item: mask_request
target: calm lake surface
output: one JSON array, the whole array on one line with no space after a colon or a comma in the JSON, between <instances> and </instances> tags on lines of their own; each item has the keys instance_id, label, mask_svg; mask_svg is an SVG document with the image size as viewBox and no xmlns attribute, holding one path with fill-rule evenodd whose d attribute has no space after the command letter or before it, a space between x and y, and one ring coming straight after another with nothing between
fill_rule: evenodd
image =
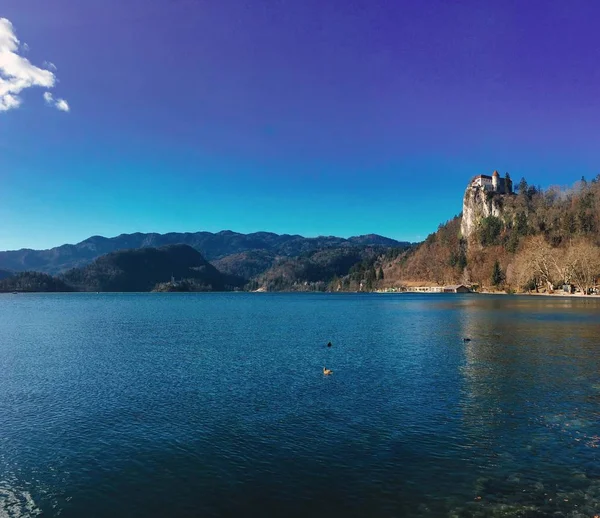
<instances>
[{"instance_id":1,"label":"calm lake surface","mask_svg":"<svg viewBox=\"0 0 600 518\"><path fill-rule=\"evenodd\" d=\"M466 295L244 294L9 294L0 296L0 517L139 517L281 516L290 517L535 516L593 516L600 513L600 299ZM322 375L323 365L335 371L329 378Z\"/></svg>"}]
</instances>

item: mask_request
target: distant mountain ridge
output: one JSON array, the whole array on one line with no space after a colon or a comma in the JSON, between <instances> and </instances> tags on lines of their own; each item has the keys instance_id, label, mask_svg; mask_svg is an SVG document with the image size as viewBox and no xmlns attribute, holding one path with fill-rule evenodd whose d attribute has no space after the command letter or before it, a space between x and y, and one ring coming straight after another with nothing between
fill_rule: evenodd
<instances>
[{"instance_id":1,"label":"distant mountain ridge","mask_svg":"<svg viewBox=\"0 0 600 518\"><path fill-rule=\"evenodd\" d=\"M99 257L116 251L143 248L154 248L170 245L185 244L200 252L207 261L216 261L231 255L260 250L272 257L279 256L292 257L322 249L361 246L403 247L409 244L374 234L344 238L332 236L324 236L309 238L298 235L278 234L267 232L244 234L226 230L216 233L207 232L185 233L142 233L124 234L111 238L94 236L74 245L67 244L46 250L36 250L26 249L0 252L0 269L15 271L35 271L52 274L61 273L71 269L86 266Z\"/></svg>"}]
</instances>

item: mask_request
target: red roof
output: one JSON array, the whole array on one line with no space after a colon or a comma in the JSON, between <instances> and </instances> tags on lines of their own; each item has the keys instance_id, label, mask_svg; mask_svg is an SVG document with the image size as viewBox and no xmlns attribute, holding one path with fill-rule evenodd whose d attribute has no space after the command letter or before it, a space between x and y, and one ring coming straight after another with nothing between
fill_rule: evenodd
<instances>
[{"instance_id":1,"label":"red roof","mask_svg":"<svg viewBox=\"0 0 600 518\"><path fill-rule=\"evenodd\" d=\"M495 177L498 177L499 175L498 171L496 169L493 173L494 178Z\"/></svg>"}]
</instances>

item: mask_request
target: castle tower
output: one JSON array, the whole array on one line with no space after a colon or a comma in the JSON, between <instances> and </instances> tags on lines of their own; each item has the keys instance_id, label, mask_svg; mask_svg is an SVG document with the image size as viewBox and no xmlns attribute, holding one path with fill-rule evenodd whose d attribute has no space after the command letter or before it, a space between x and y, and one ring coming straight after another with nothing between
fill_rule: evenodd
<instances>
[{"instance_id":1,"label":"castle tower","mask_svg":"<svg viewBox=\"0 0 600 518\"><path fill-rule=\"evenodd\" d=\"M499 192L499 174L497 170L493 172L492 179L492 190L495 192Z\"/></svg>"}]
</instances>

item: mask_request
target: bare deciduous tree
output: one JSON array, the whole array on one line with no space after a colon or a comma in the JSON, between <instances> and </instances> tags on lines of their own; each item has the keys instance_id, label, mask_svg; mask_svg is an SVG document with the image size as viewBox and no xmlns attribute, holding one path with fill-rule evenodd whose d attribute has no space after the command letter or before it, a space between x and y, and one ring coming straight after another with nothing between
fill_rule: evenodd
<instances>
[{"instance_id":1,"label":"bare deciduous tree","mask_svg":"<svg viewBox=\"0 0 600 518\"><path fill-rule=\"evenodd\" d=\"M545 240L543 236L536 236L525 243L514 264L512 275L514 279L521 287L526 285L530 280L535 279L540 281L545 284L548 290L552 291L555 280L557 280L556 269L556 252Z\"/></svg>"},{"instance_id":2,"label":"bare deciduous tree","mask_svg":"<svg viewBox=\"0 0 600 518\"><path fill-rule=\"evenodd\" d=\"M573 241L566 251L565 257L566 269L569 281L573 283L583 294L588 294L590 289L594 287L596 283L596 279L600 276L600 248L583 239Z\"/></svg>"}]
</instances>

